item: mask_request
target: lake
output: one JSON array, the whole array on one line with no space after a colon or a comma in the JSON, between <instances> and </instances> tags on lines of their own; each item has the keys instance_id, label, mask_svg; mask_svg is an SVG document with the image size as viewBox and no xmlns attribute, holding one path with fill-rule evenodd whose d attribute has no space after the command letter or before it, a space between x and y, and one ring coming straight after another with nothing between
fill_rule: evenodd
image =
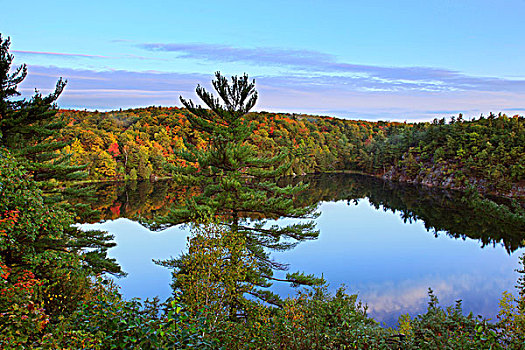
<instances>
[{"instance_id":1,"label":"lake","mask_svg":"<svg viewBox=\"0 0 525 350\"><path fill-rule=\"evenodd\" d=\"M473 204L461 193L393 183L358 174L325 174L300 178L311 185L299 199L304 205L318 203L320 215L316 220L320 234L318 239L301 243L291 251L272 252L271 256L279 262L289 264L289 272L302 271L325 277L332 291L344 283L349 293L357 293L360 300L368 305L369 314L377 320L394 327L399 315L407 312L412 315L425 312L428 300L428 288L432 288L442 305L449 306L461 298L464 312L494 319L498 311L498 303L503 291L513 291L517 278L518 257L523 253L525 229L524 222L511 214L512 206L504 199L494 199L511 207L509 212L493 210L494 203ZM84 229L102 229L114 234L117 245L108 254L116 259L129 276L116 280L126 298L159 296L162 300L170 296L171 271L152 263L152 259L165 259L179 256L186 248L188 231L183 227L177 226L160 231L152 231L138 222L136 217L151 218L155 215L163 214L197 189L182 188L168 181L155 182L109 183L96 185L97 201L91 205L101 213L95 219L103 222L80 225ZM271 289L282 296L293 295L296 289L277 282ZM283 276L283 272L277 272L276 277ZM282 181L296 182L297 178Z\"/></svg>"}]
</instances>

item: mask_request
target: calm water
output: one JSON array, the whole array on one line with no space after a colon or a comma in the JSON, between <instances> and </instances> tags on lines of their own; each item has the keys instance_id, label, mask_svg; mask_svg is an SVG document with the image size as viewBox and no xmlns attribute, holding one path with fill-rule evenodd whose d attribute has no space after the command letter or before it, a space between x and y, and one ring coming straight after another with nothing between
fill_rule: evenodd
<instances>
[{"instance_id":1,"label":"calm water","mask_svg":"<svg viewBox=\"0 0 525 350\"><path fill-rule=\"evenodd\" d=\"M510 220L500 214L496 218L482 208L470 208L457 193L438 191L412 186L402 186L360 176L339 174L309 177L310 189L302 198L305 204L319 202L320 217L316 220L321 233L317 240L301 243L291 251L272 253L274 260L289 264L289 272L302 271L324 276L333 291L343 283L349 292L358 293L359 299L368 304L370 314L376 319L390 325L395 325L398 315L408 312L412 315L426 311L428 288L433 288L442 305L452 305L455 300L462 299L464 311L494 319L498 309L498 302L504 290L513 291L517 277L518 258L524 251L522 247L524 231L523 223ZM153 264L152 259L165 259L178 256L186 247L187 231L180 227L174 227L158 232L152 232L137 222L126 218L139 214L145 217L164 212L173 203L181 199L180 191L170 183L106 184L98 188L100 199L94 207L100 210L103 223L83 224L83 229L102 229L114 234L117 245L109 254L117 259L129 276L117 280L125 297L168 297L170 292L171 271ZM273 290L284 296L293 295L294 289L284 284L275 283Z\"/></svg>"}]
</instances>

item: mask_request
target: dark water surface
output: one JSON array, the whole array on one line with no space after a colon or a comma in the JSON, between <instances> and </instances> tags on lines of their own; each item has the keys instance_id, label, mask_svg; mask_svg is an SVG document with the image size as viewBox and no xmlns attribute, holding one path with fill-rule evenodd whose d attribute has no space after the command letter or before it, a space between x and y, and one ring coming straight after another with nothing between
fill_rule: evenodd
<instances>
[{"instance_id":1,"label":"dark water surface","mask_svg":"<svg viewBox=\"0 0 525 350\"><path fill-rule=\"evenodd\" d=\"M275 260L289 264L289 271L302 271L324 276L333 291L343 283L349 292L358 293L359 299L368 304L370 316L389 325L395 325L398 316L403 313L417 314L426 311L428 288L432 288L443 305L451 305L458 299L463 300L464 311L495 319L501 294L504 290L513 291L517 277L518 258L524 251L525 227L523 221L513 214L514 209L499 210L493 203L480 201L475 202L459 193L391 183L355 174L329 174L305 177L311 188L298 199L304 204L319 203L320 217L316 220L320 234L319 239L301 243L291 251L270 253ZM115 183L97 185L98 197L92 208L100 210L102 223L82 224L83 229L104 229L115 235L116 247L110 250L110 256L115 257L129 275L117 281L125 297L168 297L170 292L171 271L152 263L152 259L165 259L178 256L186 247L187 229L177 226L156 233L129 219L137 216L148 217L164 213L175 203L179 203L199 189L180 188L169 182ZM293 295L294 289L286 285L275 283L272 289L282 295Z\"/></svg>"}]
</instances>

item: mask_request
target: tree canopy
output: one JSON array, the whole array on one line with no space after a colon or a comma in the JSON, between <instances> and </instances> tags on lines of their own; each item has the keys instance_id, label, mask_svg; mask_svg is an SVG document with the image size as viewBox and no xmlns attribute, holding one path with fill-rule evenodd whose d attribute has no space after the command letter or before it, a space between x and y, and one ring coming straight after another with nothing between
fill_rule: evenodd
<instances>
[{"instance_id":1,"label":"tree canopy","mask_svg":"<svg viewBox=\"0 0 525 350\"><path fill-rule=\"evenodd\" d=\"M244 275L247 283L263 288L271 285L274 269L286 269L285 265L271 260L266 249L284 250L292 248L298 242L316 238L318 234L313 221L301 222L282 227L275 224L268 226L265 220L282 218L311 219L315 217L315 206L301 207L294 205L294 199L299 192L305 189L304 185L280 187L275 181L276 177L284 174L291 164L285 161L288 150L275 154L260 155L255 147L247 141L254 128L245 117L247 112L255 105L257 98L254 81L250 81L246 74L241 77L232 77L231 83L217 71L213 86L220 97L216 98L199 85L195 91L209 109L204 108L182 98L181 100L191 113L188 118L193 127L204 135L206 145L196 144L187 139L181 156L191 165L177 168L179 180L199 186L202 191L189 198L184 205L171 211L167 216L155 219L164 224L173 224L185 222L207 223L210 219L217 220L230 230L233 237L243 234L243 245L256 259L257 265L251 267L251 272ZM284 281L296 284L318 284L318 279L298 273L288 274ZM279 298L269 291L260 289L250 289L249 293L269 302L279 303ZM179 266L177 259L162 263L166 266Z\"/></svg>"},{"instance_id":2,"label":"tree canopy","mask_svg":"<svg viewBox=\"0 0 525 350\"><path fill-rule=\"evenodd\" d=\"M33 173L35 180L44 181L52 179L65 180L72 180L82 178L86 175L81 171L83 167L69 164L70 157L56 152L66 146L69 142L55 138L58 134L59 130L65 126L64 122L55 118L57 110L56 102L66 86L66 82L60 78L56 84L55 90L46 97L37 91L30 99L20 98L21 94L18 90L18 85L27 77L27 68L25 64L12 68L14 56L9 52L10 38L3 39L0 33L0 145L10 149L13 154L24 162L24 166Z\"/></svg>"}]
</instances>

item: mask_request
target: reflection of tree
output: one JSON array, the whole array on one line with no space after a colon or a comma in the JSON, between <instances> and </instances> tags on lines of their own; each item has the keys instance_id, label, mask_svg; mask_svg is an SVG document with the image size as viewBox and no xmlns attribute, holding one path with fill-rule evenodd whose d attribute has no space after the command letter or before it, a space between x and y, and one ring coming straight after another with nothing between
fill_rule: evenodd
<instances>
[{"instance_id":1,"label":"reflection of tree","mask_svg":"<svg viewBox=\"0 0 525 350\"><path fill-rule=\"evenodd\" d=\"M314 205L321 201L356 200L367 198L377 208L383 208L397 213L406 221L422 220L429 231L443 232L454 238L469 238L479 240L484 246L501 243L510 253L522 247L525 236L525 224L520 209L508 201L498 202L473 198L459 192L434 189L420 186L387 182L369 176L350 174L321 174L304 177L281 179L282 185L299 181L299 179L309 184L307 189L294 198L294 206ZM165 214L174 206L185 202L187 198L202 190L195 187L190 189L168 181L160 181L156 183L143 182L139 183L113 183L99 185L98 201L92 208L100 210L100 217L93 221L112 219L120 216L132 218L139 214L149 219L154 213ZM151 194L141 198L138 192L132 189L132 184L136 186L152 186ZM109 209L120 206L120 215L116 215ZM105 194L116 199L106 198Z\"/></svg>"},{"instance_id":2,"label":"reflection of tree","mask_svg":"<svg viewBox=\"0 0 525 350\"><path fill-rule=\"evenodd\" d=\"M376 209L382 208L399 214L405 222L422 220L427 230L432 230L437 235L441 231L454 238L469 238L479 240L483 246L500 243L506 248L509 253L523 246L523 241L525 237L525 213L522 207L514 202L498 203L489 199L483 199L474 194L434 189L422 186L410 185L383 181L374 177L352 174L326 174L307 177L306 181L310 185L308 191L302 198L305 204L315 201L355 200L366 197Z\"/></svg>"},{"instance_id":3,"label":"reflection of tree","mask_svg":"<svg viewBox=\"0 0 525 350\"><path fill-rule=\"evenodd\" d=\"M190 308L191 314L198 314L199 310L206 309L213 317L208 319L209 326L213 329L221 322L249 314L258 307L254 300L246 299L245 294L254 294L252 279L253 273L265 273L258 270L260 265L256 256L246 249L246 236L239 232L235 232L228 227L220 224L211 223L206 225L197 226L193 229L188 241L188 252L178 258L159 262L159 264L173 269L173 289L181 293L180 297L184 304Z\"/></svg>"},{"instance_id":4,"label":"reflection of tree","mask_svg":"<svg viewBox=\"0 0 525 350\"><path fill-rule=\"evenodd\" d=\"M315 217L315 206L294 207L294 197L306 187L301 184L280 187L273 179L286 174L291 164L285 161L289 155L287 151L275 154L270 151L264 153L248 142L254 127L244 115L256 104L257 96L254 82L250 82L247 75L232 78L231 83L218 72L212 83L219 97L218 99L199 85L196 90L197 94L209 109L197 106L181 97L181 101L190 113L188 119L194 130L199 131L207 143L185 141L184 151L180 154L184 165L175 169L180 181L191 186L197 186L202 190L189 197L181 206L175 206L164 216L156 215L152 227L162 227L186 222L206 223L212 218L219 221L233 236L242 235L245 240L242 245L247 252L256 258L257 266L250 268L245 281L252 286L264 288L269 287L274 280L273 269L286 269L283 265L271 260L265 248L280 250L290 249L298 242L316 238L318 234L312 221L301 221L287 226L267 225L265 219L291 218L298 219L310 219ZM320 282L315 278L296 273L288 274L285 281L295 284L314 284ZM266 290L253 288L249 293L267 302L279 304L279 298ZM171 261L173 267L177 266L179 259Z\"/></svg>"}]
</instances>

